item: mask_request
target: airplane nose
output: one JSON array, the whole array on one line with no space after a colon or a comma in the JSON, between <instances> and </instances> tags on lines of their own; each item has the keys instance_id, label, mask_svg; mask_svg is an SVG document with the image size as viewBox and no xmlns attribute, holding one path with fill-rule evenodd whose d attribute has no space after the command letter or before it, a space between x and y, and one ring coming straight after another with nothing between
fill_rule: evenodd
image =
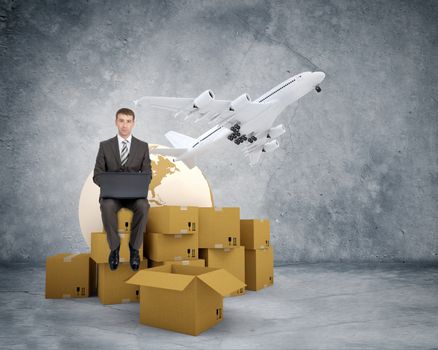
<instances>
[{"instance_id":1,"label":"airplane nose","mask_svg":"<svg viewBox=\"0 0 438 350\"><path fill-rule=\"evenodd\" d=\"M324 72L320 71L315 71L317 72L313 72L313 74L318 82L318 83L322 82L325 78L325 76L326 76Z\"/></svg>"}]
</instances>

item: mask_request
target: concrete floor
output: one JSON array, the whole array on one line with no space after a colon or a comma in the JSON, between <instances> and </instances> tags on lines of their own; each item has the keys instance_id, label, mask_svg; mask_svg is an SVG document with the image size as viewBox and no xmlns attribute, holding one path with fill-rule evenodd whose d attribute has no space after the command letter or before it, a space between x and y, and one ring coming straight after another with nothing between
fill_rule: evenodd
<instances>
[{"instance_id":1,"label":"concrete floor","mask_svg":"<svg viewBox=\"0 0 438 350\"><path fill-rule=\"evenodd\" d=\"M275 285L259 292L248 292L243 297L226 298L224 302L224 319L222 323L196 337L148 327L138 323L139 312L137 304L102 306L96 297L87 299L45 300L44 295L45 266L34 267L27 265L15 264L0 267L2 279L0 311L1 349L12 349L192 349L265 348L274 349L424 349L438 348L438 266L402 264L313 264L275 267Z\"/></svg>"}]
</instances>

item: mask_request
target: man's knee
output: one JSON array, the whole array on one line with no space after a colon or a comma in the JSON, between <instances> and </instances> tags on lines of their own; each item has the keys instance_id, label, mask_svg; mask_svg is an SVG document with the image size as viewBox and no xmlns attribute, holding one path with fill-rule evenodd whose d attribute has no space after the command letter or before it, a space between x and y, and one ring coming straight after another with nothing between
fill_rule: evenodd
<instances>
[{"instance_id":1,"label":"man's knee","mask_svg":"<svg viewBox=\"0 0 438 350\"><path fill-rule=\"evenodd\" d=\"M119 210L119 206L116 200L109 198L102 198L100 202L100 206L102 211L113 212L115 212Z\"/></svg>"},{"instance_id":2,"label":"man's knee","mask_svg":"<svg viewBox=\"0 0 438 350\"><path fill-rule=\"evenodd\" d=\"M134 211L145 212L148 210L149 206L149 204L147 200L143 199L137 199L133 204L133 209Z\"/></svg>"}]
</instances>

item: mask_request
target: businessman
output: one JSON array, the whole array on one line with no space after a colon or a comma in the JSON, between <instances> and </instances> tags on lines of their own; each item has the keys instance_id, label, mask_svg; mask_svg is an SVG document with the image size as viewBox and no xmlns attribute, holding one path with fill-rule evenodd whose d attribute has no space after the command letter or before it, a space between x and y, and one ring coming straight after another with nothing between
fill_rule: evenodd
<instances>
[{"instance_id":1,"label":"businessman","mask_svg":"<svg viewBox=\"0 0 438 350\"><path fill-rule=\"evenodd\" d=\"M114 137L100 143L99 149L96 160L94 171L93 181L100 187L99 175L105 172L142 172L148 174L147 186L149 186L152 177L151 164L149 154L148 144L132 136L132 131L135 124L135 114L131 109L123 108L117 111L115 117L115 124L118 130L118 134ZM118 233L117 212L123 207L127 208L133 211L133 215L129 245L130 251L130 265L133 271L138 270L140 265L139 248L143 241L143 233L146 227L149 205L147 198L135 199L125 199L99 198L103 225L107 235L107 239L111 250L109 256L108 261L111 270L116 270L119 264L120 239Z\"/></svg>"}]
</instances>

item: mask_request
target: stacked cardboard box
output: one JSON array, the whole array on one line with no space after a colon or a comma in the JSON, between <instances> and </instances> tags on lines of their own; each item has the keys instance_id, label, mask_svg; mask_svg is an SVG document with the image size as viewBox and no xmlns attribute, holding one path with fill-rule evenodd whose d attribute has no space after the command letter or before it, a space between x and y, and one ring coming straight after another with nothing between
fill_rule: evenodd
<instances>
[{"instance_id":1,"label":"stacked cardboard box","mask_svg":"<svg viewBox=\"0 0 438 350\"><path fill-rule=\"evenodd\" d=\"M112 304L118 304L130 302L139 302L139 289L135 286L126 284L126 280L133 276L136 273L131 268L129 263L130 257L129 243L131 230L131 225L133 214L131 210L124 208L118 211L118 228L120 240L120 249L119 253L120 259L120 263L118 267L114 272L109 269L108 259L110 252L110 248L108 244L106 232L95 232L91 233L91 258L97 263L98 296L101 303L105 305ZM140 254L140 269L146 269L148 262L143 256L143 245L139 248Z\"/></svg>"},{"instance_id":2,"label":"stacked cardboard box","mask_svg":"<svg viewBox=\"0 0 438 350\"><path fill-rule=\"evenodd\" d=\"M96 263L100 264L104 263L108 263L108 259L110 252L110 248L108 244L106 232L91 232L91 257ZM125 233L119 233L120 243L120 249L119 254L121 263L125 262L129 262L130 256L129 244L130 236L130 232ZM143 244L138 251L143 252ZM140 254L140 261L143 260L143 254Z\"/></svg>"},{"instance_id":3,"label":"stacked cardboard box","mask_svg":"<svg viewBox=\"0 0 438 350\"><path fill-rule=\"evenodd\" d=\"M240 220L240 232L242 245L245 246L245 282L247 285L247 289L256 291L266 287L272 285L274 277L273 268L274 257L273 256L273 249L270 243L270 226L268 220Z\"/></svg>"},{"instance_id":4,"label":"stacked cardboard box","mask_svg":"<svg viewBox=\"0 0 438 350\"><path fill-rule=\"evenodd\" d=\"M150 265L155 265L169 261L189 261L198 259L198 208L194 207L163 206L161 207L154 207L149 209L148 217L148 221L144 238L144 255L154 262Z\"/></svg>"},{"instance_id":5,"label":"stacked cardboard box","mask_svg":"<svg viewBox=\"0 0 438 350\"><path fill-rule=\"evenodd\" d=\"M139 288L136 286L127 284L126 281L133 276L136 272L132 271L129 262L125 263L120 263L116 271L111 271L108 263L102 263L98 264L98 296L101 303L105 305L126 303L131 302L139 302ZM140 270L147 269L147 260L140 261Z\"/></svg>"},{"instance_id":6,"label":"stacked cardboard box","mask_svg":"<svg viewBox=\"0 0 438 350\"><path fill-rule=\"evenodd\" d=\"M199 208L199 224L200 228L199 235L199 248L223 248L240 247L240 228L239 224L240 216L240 208L224 208L215 207L211 208Z\"/></svg>"},{"instance_id":7,"label":"stacked cardboard box","mask_svg":"<svg viewBox=\"0 0 438 350\"><path fill-rule=\"evenodd\" d=\"M131 230L131 225L133 216L133 212L130 210L126 208L121 208L118 212L117 214L118 218L118 229L119 233L129 233Z\"/></svg>"},{"instance_id":8,"label":"stacked cardboard box","mask_svg":"<svg viewBox=\"0 0 438 350\"><path fill-rule=\"evenodd\" d=\"M229 272L241 281L245 283L245 251L243 246L232 248L206 248L200 249L200 257L204 259L206 266L214 268L222 268ZM244 286L239 289L233 292L228 296L237 296L245 294L245 288Z\"/></svg>"},{"instance_id":9,"label":"stacked cardboard box","mask_svg":"<svg viewBox=\"0 0 438 350\"><path fill-rule=\"evenodd\" d=\"M211 208L199 208L199 252L200 258L204 259L207 267L219 268L223 268L243 282L245 281L244 272L244 249L240 245L240 208L227 208L213 207ZM244 286L237 291L233 291L230 295L240 295L244 294Z\"/></svg>"},{"instance_id":10,"label":"stacked cardboard box","mask_svg":"<svg viewBox=\"0 0 438 350\"><path fill-rule=\"evenodd\" d=\"M80 254L62 253L57 255L46 257L46 275L45 298L82 298L96 295L96 265L90 258L90 253Z\"/></svg>"}]
</instances>

